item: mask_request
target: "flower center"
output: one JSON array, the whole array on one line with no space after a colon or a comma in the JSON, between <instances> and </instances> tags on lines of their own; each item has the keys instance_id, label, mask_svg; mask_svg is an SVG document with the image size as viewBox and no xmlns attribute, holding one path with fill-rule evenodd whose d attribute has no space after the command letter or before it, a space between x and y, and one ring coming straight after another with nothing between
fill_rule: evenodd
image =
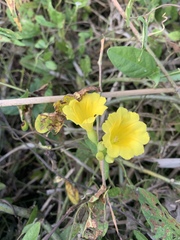
<instances>
[{"instance_id":1,"label":"flower center","mask_svg":"<svg viewBox=\"0 0 180 240\"><path fill-rule=\"evenodd\" d=\"M116 137L115 135L112 141L113 143L117 143L119 140L119 136L116 135Z\"/></svg>"}]
</instances>

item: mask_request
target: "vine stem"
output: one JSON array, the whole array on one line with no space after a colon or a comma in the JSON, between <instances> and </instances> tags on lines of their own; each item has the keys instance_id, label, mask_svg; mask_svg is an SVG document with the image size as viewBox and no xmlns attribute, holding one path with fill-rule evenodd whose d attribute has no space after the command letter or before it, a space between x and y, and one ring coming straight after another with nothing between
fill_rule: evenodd
<instances>
[{"instance_id":1,"label":"vine stem","mask_svg":"<svg viewBox=\"0 0 180 240\"><path fill-rule=\"evenodd\" d=\"M99 56L98 62L99 70L99 88L101 92L103 91L102 88L102 61L104 46L104 38L102 38L101 41L101 46ZM101 173L102 181L102 187L103 185L106 189L106 181L105 176L104 161L106 160L101 160L100 162L99 160L99 165ZM99 130L99 120L98 122L97 133L99 139L98 128ZM103 95L102 93L101 95Z\"/></svg>"},{"instance_id":2,"label":"vine stem","mask_svg":"<svg viewBox=\"0 0 180 240\"><path fill-rule=\"evenodd\" d=\"M116 159L117 162L121 164L122 162L123 164L124 165L137 170L140 172L147 174L153 177L161 180L169 184L174 185L180 185L180 181L175 181L174 179L170 179L163 176L154 172L144 168L145 167L139 166L131 162L124 160L120 159Z\"/></svg>"},{"instance_id":3,"label":"vine stem","mask_svg":"<svg viewBox=\"0 0 180 240\"><path fill-rule=\"evenodd\" d=\"M60 96L52 96L38 97L22 98L12 99L8 99L0 100L0 107L16 106L27 105L35 104L52 103L61 100L65 96L61 95L58 95ZM174 92L174 88L160 88L156 89L149 89L131 90L123 91L107 92L103 92L101 95L107 98L110 97L132 96L143 95L155 94L172 93Z\"/></svg>"},{"instance_id":4,"label":"vine stem","mask_svg":"<svg viewBox=\"0 0 180 240\"><path fill-rule=\"evenodd\" d=\"M101 45L99 57L98 63L99 69L99 88L102 93L102 61L104 46L104 38L102 38L101 41Z\"/></svg>"},{"instance_id":5,"label":"vine stem","mask_svg":"<svg viewBox=\"0 0 180 240\"><path fill-rule=\"evenodd\" d=\"M102 178L102 184L105 188L106 186L105 174L104 165L104 161L106 160L102 160L98 162L100 163L99 164Z\"/></svg>"}]
</instances>

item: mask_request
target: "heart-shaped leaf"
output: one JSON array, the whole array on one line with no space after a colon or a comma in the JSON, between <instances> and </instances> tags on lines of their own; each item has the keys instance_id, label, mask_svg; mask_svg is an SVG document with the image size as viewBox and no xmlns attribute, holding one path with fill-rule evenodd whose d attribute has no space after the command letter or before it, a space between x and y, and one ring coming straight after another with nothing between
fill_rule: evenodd
<instances>
[{"instance_id":1,"label":"heart-shaped leaf","mask_svg":"<svg viewBox=\"0 0 180 240\"><path fill-rule=\"evenodd\" d=\"M152 56L149 53L142 49L138 49L133 47L128 47L124 46L126 47L113 47L109 48L107 52L108 56L112 63L115 67L126 75L130 77L139 78L148 77L152 77L150 76L156 74L160 71L159 70L156 65L156 63Z\"/></svg>"}]
</instances>

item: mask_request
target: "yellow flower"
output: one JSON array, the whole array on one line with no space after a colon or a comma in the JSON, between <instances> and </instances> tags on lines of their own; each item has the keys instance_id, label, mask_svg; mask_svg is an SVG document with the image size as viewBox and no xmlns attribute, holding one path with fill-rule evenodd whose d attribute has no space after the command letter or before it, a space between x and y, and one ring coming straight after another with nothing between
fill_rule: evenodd
<instances>
[{"instance_id":1,"label":"yellow flower","mask_svg":"<svg viewBox=\"0 0 180 240\"><path fill-rule=\"evenodd\" d=\"M139 120L139 116L137 113L133 112L128 112L128 110L122 107L120 107L115 113L109 114L108 119L103 123L102 128L105 133L103 137L103 143L107 150L107 153L110 158L115 158L119 156L127 160L131 159L132 157L137 156L143 153L144 153L144 147L143 145L148 143L149 141L149 136L146 130L146 124L140 121Z\"/></svg>"},{"instance_id":2,"label":"yellow flower","mask_svg":"<svg viewBox=\"0 0 180 240\"><path fill-rule=\"evenodd\" d=\"M105 104L106 100L105 98L100 96L100 95L101 94L93 92L95 93L86 93L83 97L81 101L79 101L75 99L70 101L70 103L63 108L63 111L66 116L66 119L70 120L76 124L79 125L88 132L92 132L93 128L93 124L95 120L98 115L102 115L107 108L104 104Z\"/></svg>"}]
</instances>

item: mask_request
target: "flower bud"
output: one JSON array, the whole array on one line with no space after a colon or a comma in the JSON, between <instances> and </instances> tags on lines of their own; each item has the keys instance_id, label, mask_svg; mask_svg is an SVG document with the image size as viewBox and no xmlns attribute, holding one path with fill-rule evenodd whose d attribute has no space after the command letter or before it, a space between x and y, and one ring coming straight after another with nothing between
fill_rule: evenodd
<instances>
[{"instance_id":1,"label":"flower bud","mask_svg":"<svg viewBox=\"0 0 180 240\"><path fill-rule=\"evenodd\" d=\"M94 130L93 128L91 131L87 131L87 135L91 142L92 142L97 145L97 135L95 131Z\"/></svg>"},{"instance_id":2,"label":"flower bud","mask_svg":"<svg viewBox=\"0 0 180 240\"><path fill-rule=\"evenodd\" d=\"M105 147L102 141L100 141L99 143L98 141L97 150L100 151L104 151L105 149Z\"/></svg>"},{"instance_id":3,"label":"flower bud","mask_svg":"<svg viewBox=\"0 0 180 240\"><path fill-rule=\"evenodd\" d=\"M108 163L113 163L114 162L114 158L113 158L108 155L105 156L105 161Z\"/></svg>"},{"instance_id":4,"label":"flower bud","mask_svg":"<svg viewBox=\"0 0 180 240\"><path fill-rule=\"evenodd\" d=\"M96 156L97 160L101 161L104 160L104 156L103 152L99 151L100 152L97 152Z\"/></svg>"}]
</instances>

